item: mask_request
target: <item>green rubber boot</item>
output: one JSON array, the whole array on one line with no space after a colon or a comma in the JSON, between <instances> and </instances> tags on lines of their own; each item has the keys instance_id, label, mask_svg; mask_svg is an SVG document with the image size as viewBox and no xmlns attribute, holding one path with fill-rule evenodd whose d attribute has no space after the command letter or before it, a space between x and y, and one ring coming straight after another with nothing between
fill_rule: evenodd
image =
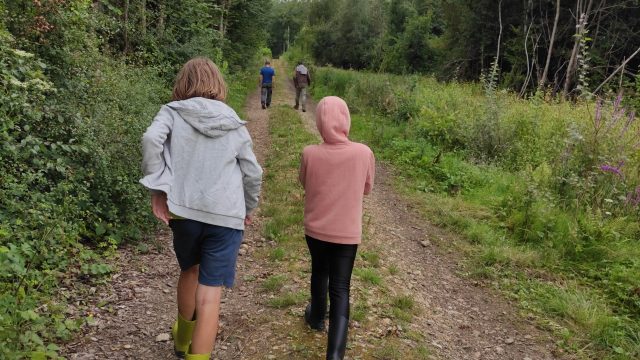
<instances>
[{"instance_id":1,"label":"green rubber boot","mask_svg":"<svg viewBox=\"0 0 640 360\"><path fill-rule=\"evenodd\" d=\"M185 359L186 360L210 360L211 353L203 354L191 354L187 353Z\"/></svg>"},{"instance_id":2,"label":"green rubber boot","mask_svg":"<svg viewBox=\"0 0 640 360\"><path fill-rule=\"evenodd\" d=\"M176 356L180 358L184 358L188 351L189 347L191 343L192 335L196 324L196 320L189 321L185 319L178 313L178 320L174 324L172 329L172 333L174 341L174 351Z\"/></svg>"}]
</instances>

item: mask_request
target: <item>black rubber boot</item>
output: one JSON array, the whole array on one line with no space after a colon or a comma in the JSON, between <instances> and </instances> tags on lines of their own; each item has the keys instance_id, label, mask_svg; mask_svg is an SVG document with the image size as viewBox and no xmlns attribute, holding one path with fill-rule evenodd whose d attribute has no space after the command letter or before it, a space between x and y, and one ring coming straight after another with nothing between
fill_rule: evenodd
<instances>
[{"instance_id":1,"label":"black rubber boot","mask_svg":"<svg viewBox=\"0 0 640 360\"><path fill-rule=\"evenodd\" d=\"M324 331L325 327L324 321L324 317L318 321L312 320L311 304L308 304L305 310L304 316L305 322L311 329L319 331Z\"/></svg>"},{"instance_id":2,"label":"black rubber boot","mask_svg":"<svg viewBox=\"0 0 640 360\"><path fill-rule=\"evenodd\" d=\"M349 319L343 316L338 316L334 319L331 319L329 325L327 350L326 359L329 360L342 360L344 357L347 341Z\"/></svg>"}]
</instances>

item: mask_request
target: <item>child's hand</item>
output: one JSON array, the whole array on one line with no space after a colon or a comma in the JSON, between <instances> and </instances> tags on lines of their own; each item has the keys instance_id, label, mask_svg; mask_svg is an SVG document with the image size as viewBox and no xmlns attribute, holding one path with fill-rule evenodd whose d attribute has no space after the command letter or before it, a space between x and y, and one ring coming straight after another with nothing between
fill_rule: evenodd
<instances>
[{"instance_id":1,"label":"child's hand","mask_svg":"<svg viewBox=\"0 0 640 360\"><path fill-rule=\"evenodd\" d=\"M245 217L244 224L246 226L247 226L251 225L252 221L252 215L247 214Z\"/></svg>"},{"instance_id":2,"label":"child's hand","mask_svg":"<svg viewBox=\"0 0 640 360\"><path fill-rule=\"evenodd\" d=\"M167 203L167 198L166 193L162 192L153 192L151 200L152 210L156 218L168 225L170 219L170 215Z\"/></svg>"}]
</instances>

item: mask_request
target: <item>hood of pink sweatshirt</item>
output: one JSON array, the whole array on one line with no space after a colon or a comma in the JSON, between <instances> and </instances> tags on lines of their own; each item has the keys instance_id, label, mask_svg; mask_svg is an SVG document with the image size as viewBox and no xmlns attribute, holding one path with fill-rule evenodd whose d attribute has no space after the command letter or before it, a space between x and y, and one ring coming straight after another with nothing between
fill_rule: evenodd
<instances>
[{"instance_id":1,"label":"hood of pink sweatshirt","mask_svg":"<svg viewBox=\"0 0 640 360\"><path fill-rule=\"evenodd\" d=\"M348 138L351 120L348 106L344 100L335 96L329 96L322 99L318 104L316 110L316 125L323 139L326 144L345 144L350 142Z\"/></svg>"}]
</instances>

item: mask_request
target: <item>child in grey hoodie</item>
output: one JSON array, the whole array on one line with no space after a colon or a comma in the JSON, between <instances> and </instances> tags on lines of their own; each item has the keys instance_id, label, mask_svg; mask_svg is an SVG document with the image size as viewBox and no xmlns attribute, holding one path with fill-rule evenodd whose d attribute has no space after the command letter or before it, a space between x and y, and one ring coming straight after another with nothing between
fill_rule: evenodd
<instances>
[{"instance_id":1,"label":"child in grey hoodie","mask_svg":"<svg viewBox=\"0 0 640 360\"><path fill-rule=\"evenodd\" d=\"M262 171L252 150L252 142L244 123L232 109L223 102L226 96L226 86L219 70L211 60L204 58L195 58L186 63L177 76L173 91L173 101L162 107L143 136L143 177L140 182L151 190L153 214L172 228L175 252L181 269L178 285L178 319L173 327L174 348L177 356L192 360L209 359L214 346L217 332L222 286L231 287L234 281L236 261L245 225L251 224L251 213L257 207L261 184Z\"/></svg>"}]
</instances>

